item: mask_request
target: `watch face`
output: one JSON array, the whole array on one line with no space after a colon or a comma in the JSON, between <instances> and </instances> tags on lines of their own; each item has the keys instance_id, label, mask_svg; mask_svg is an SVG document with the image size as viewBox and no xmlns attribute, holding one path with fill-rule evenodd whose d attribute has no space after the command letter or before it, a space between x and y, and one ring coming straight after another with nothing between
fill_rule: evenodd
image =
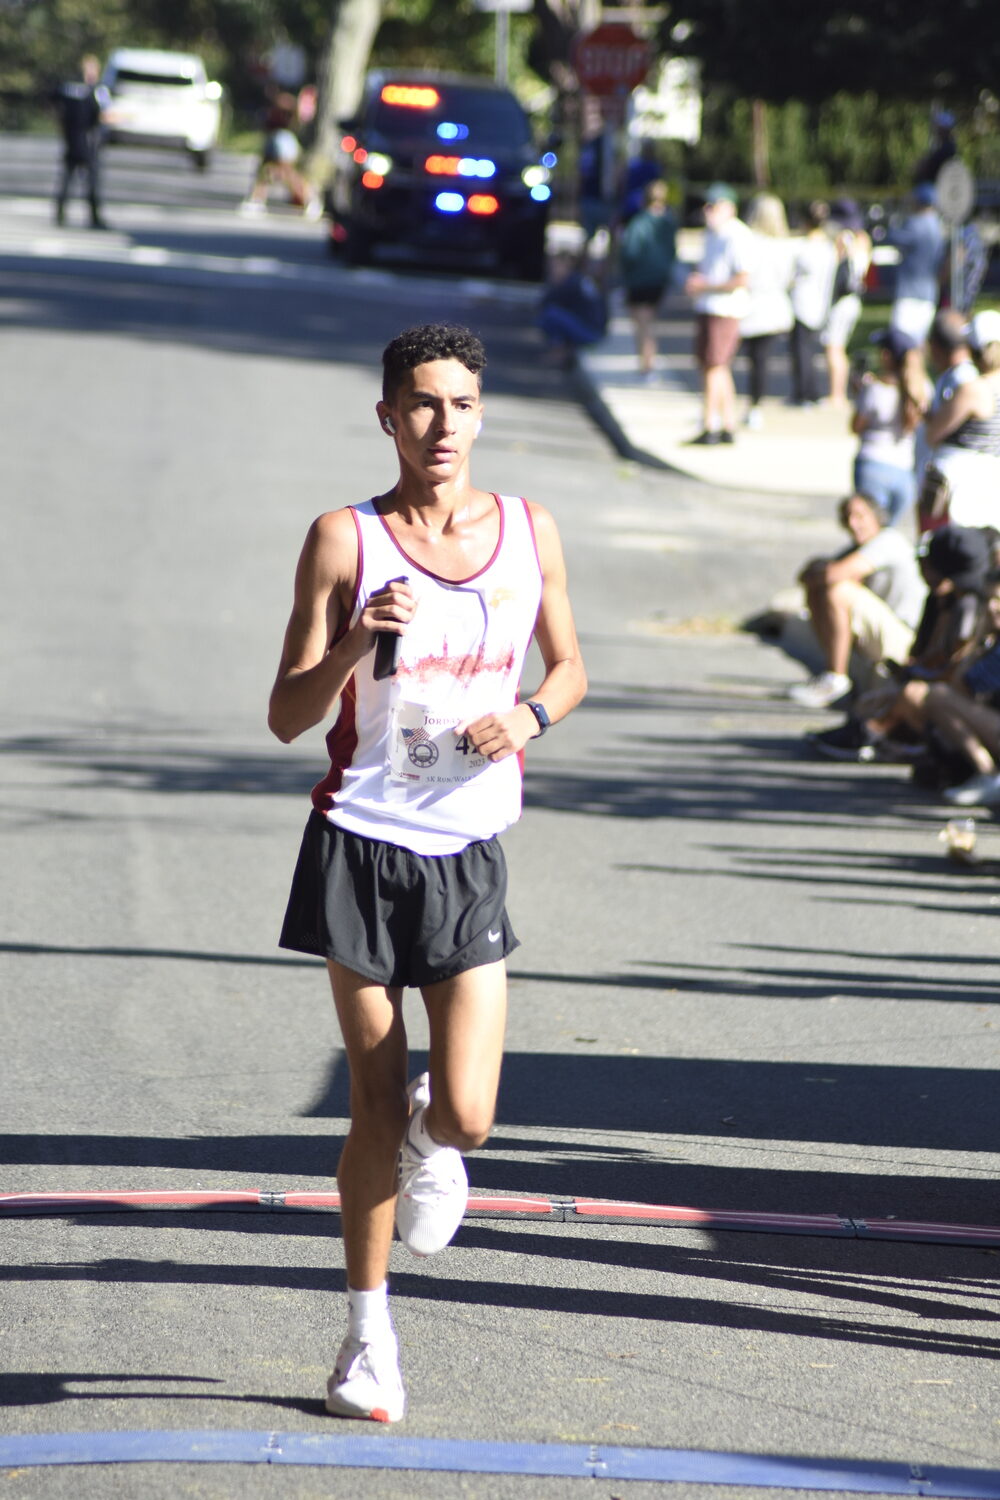
<instances>
[{"instance_id":1,"label":"watch face","mask_svg":"<svg viewBox=\"0 0 1000 1500\"><path fill-rule=\"evenodd\" d=\"M530 700L528 704L534 715L542 733L549 727L551 722L545 708L539 703Z\"/></svg>"}]
</instances>

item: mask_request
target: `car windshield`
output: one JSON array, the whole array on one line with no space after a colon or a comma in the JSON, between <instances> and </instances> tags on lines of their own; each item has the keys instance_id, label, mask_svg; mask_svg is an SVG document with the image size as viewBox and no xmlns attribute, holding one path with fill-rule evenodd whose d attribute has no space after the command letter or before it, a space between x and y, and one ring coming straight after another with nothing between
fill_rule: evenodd
<instances>
[{"instance_id":1,"label":"car windshield","mask_svg":"<svg viewBox=\"0 0 1000 1500\"><path fill-rule=\"evenodd\" d=\"M396 82L383 86L371 117L373 128L386 137L447 145L453 141L457 148L464 139L486 146L520 147L530 142L530 131L527 117L514 97L505 92L450 85L416 83L412 85Z\"/></svg>"},{"instance_id":2,"label":"car windshield","mask_svg":"<svg viewBox=\"0 0 1000 1500\"><path fill-rule=\"evenodd\" d=\"M178 74L169 74L154 72L148 72L132 69L121 69L115 74L114 86L119 86L123 84L165 86L172 87L190 87L194 85L195 80L189 76Z\"/></svg>"}]
</instances>

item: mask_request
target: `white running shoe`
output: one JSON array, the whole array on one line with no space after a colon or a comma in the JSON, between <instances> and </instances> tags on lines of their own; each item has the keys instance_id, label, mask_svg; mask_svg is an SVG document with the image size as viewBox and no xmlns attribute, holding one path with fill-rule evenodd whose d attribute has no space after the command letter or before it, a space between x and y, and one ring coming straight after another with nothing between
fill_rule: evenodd
<instances>
[{"instance_id":1,"label":"white running shoe","mask_svg":"<svg viewBox=\"0 0 1000 1500\"><path fill-rule=\"evenodd\" d=\"M829 707L846 697L853 685L848 675L826 671L812 677L807 682L794 684L788 689L787 696L800 705L811 708Z\"/></svg>"},{"instance_id":2,"label":"white running shoe","mask_svg":"<svg viewBox=\"0 0 1000 1500\"><path fill-rule=\"evenodd\" d=\"M992 806L1000 802L1000 773L979 773L960 785L945 789L943 793L944 799L953 805L962 806Z\"/></svg>"},{"instance_id":3,"label":"white running shoe","mask_svg":"<svg viewBox=\"0 0 1000 1500\"><path fill-rule=\"evenodd\" d=\"M326 1409L331 1415L389 1423L400 1421L405 1413L405 1394L400 1373L396 1338L392 1333L377 1342L365 1343L348 1336L343 1341L327 1385Z\"/></svg>"},{"instance_id":4,"label":"white running shoe","mask_svg":"<svg viewBox=\"0 0 1000 1500\"><path fill-rule=\"evenodd\" d=\"M400 1149L398 1164L399 1183L396 1207L396 1225L401 1241L414 1256L422 1258L437 1253L450 1242L463 1218L468 1198L468 1180L461 1154L453 1147L439 1146L424 1157L412 1143L408 1127ZM413 1080L408 1089L412 1105L411 1123L430 1101L429 1075L425 1073Z\"/></svg>"}]
</instances>

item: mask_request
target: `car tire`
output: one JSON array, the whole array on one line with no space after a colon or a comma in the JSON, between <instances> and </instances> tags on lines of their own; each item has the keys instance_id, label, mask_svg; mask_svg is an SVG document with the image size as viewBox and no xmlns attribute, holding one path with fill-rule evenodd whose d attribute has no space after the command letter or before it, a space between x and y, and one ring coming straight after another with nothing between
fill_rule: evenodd
<instances>
[{"instance_id":1,"label":"car tire","mask_svg":"<svg viewBox=\"0 0 1000 1500\"><path fill-rule=\"evenodd\" d=\"M350 228L343 249L344 259L348 265L361 267L369 264L374 243L370 235L355 228Z\"/></svg>"}]
</instances>

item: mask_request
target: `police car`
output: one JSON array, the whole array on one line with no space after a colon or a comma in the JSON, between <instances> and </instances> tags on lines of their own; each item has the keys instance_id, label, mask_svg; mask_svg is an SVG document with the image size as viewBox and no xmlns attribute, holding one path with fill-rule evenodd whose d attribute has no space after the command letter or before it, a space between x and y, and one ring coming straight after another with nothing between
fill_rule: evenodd
<instances>
[{"instance_id":1,"label":"police car","mask_svg":"<svg viewBox=\"0 0 1000 1500\"><path fill-rule=\"evenodd\" d=\"M344 122L327 195L331 250L357 265L368 261L378 244L470 257L481 255L531 281L543 278L545 267L545 236L552 191L550 180L556 157L537 153L527 115L511 90L483 78L394 71L371 72L366 80L362 103L354 119Z\"/></svg>"}]
</instances>

